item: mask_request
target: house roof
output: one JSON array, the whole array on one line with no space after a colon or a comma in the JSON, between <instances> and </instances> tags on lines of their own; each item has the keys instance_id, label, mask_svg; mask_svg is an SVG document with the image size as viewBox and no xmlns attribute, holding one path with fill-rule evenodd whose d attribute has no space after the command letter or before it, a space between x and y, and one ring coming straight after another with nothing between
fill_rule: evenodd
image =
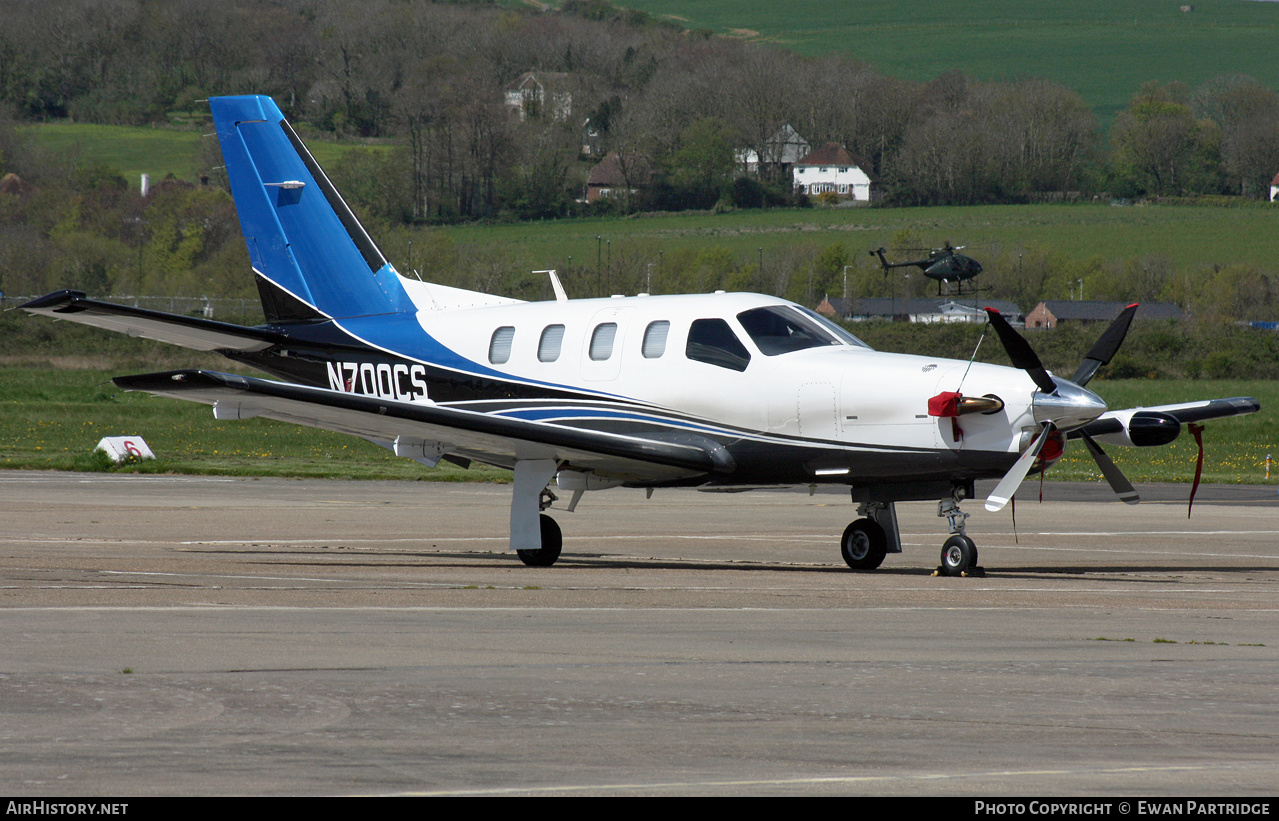
<instances>
[{"instance_id":1,"label":"house roof","mask_svg":"<svg viewBox=\"0 0 1279 821\"><path fill-rule=\"evenodd\" d=\"M838 316L885 316L908 314L912 315L929 314L966 313L971 312L983 313L986 306L993 307L1006 316L1019 318L1022 312L1015 303L1005 300L979 300L960 302L955 297L907 298L862 298L846 299L829 296L826 301Z\"/></svg>"},{"instance_id":2,"label":"house roof","mask_svg":"<svg viewBox=\"0 0 1279 821\"><path fill-rule=\"evenodd\" d=\"M591 169L588 175L588 186L615 186L634 185L647 185L652 179L652 167L648 158L640 155L626 155L624 167L622 156L615 152L610 152L605 158Z\"/></svg>"},{"instance_id":3,"label":"house roof","mask_svg":"<svg viewBox=\"0 0 1279 821\"><path fill-rule=\"evenodd\" d=\"M572 76L566 73L556 72L527 71L506 86L506 90L511 91L521 90L531 85L541 86L550 85L559 85L564 83Z\"/></svg>"},{"instance_id":4,"label":"house roof","mask_svg":"<svg viewBox=\"0 0 1279 821\"><path fill-rule=\"evenodd\" d=\"M872 180L877 182L878 178L872 173L870 164L862 158L848 150L838 143L829 142L813 150L796 162L795 166L850 166L858 168Z\"/></svg>"},{"instance_id":5,"label":"house roof","mask_svg":"<svg viewBox=\"0 0 1279 821\"><path fill-rule=\"evenodd\" d=\"M1047 300L1039 303L1059 320L1094 321L1110 321L1117 317L1121 311L1131 303L1119 301L1069 300ZM1179 319L1183 317L1182 312L1174 303L1148 302L1142 303L1135 317L1137 319Z\"/></svg>"},{"instance_id":6,"label":"house roof","mask_svg":"<svg viewBox=\"0 0 1279 821\"><path fill-rule=\"evenodd\" d=\"M0 193L6 193L20 195L25 195L29 193L33 190L33 186L23 180L16 173L9 173L4 175L0 182Z\"/></svg>"},{"instance_id":7,"label":"house roof","mask_svg":"<svg viewBox=\"0 0 1279 821\"><path fill-rule=\"evenodd\" d=\"M830 142L812 150L806 155L798 160L797 164L802 165L851 166L863 166L864 162L838 143Z\"/></svg>"}]
</instances>

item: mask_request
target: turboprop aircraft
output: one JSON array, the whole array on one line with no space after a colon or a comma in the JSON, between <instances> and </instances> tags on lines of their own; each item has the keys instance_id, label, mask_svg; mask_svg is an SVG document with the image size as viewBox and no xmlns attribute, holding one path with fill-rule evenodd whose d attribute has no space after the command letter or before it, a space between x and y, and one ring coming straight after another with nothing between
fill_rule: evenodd
<instances>
[{"instance_id":1,"label":"turboprop aircraft","mask_svg":"<svg viewBox=\"0 0 1279 821\"><path fill-rule=\"evenodd\" d=\"M854 569L871 570L901 548L895 503L935 499L952 532L942 551L942 571L957 576L975 568L978 556L960 507L979 479L1000 478L985 507L1000 510L1030 470L1043 470L1059 456L1067 438L1081 438L1117 494L1128 503L1138 496L1097 442L1134 446L1166 444L1189 422L1258 411L1253 398L1220 399L1182 405L1112 411L1085 385L1118 349L1137 306L1122 312L1069 380L1048 373L1025 341L996 310L988 314L1015 367L879 352L809 309L769 295L733 293L570 300L552 271L553 301L531 303L405 278L394 269L355 217L271 99L249 96L211 99L212 113L267 323L253 328L102 302L70 290L54 293L21 306L34 313L219 353L285 381L191 370L118 377L119 387L210 404L217 419L269 418L358 435L430 467L445 459L465 466L475 461L514 470L509 546L528 565L551 566L561 554L562 531L549 514L552 480L574 510L584 492L616 487L734 490L782 486L847 486L860 514L841 538L842 557Z\"/></svg>"}]
</instances>

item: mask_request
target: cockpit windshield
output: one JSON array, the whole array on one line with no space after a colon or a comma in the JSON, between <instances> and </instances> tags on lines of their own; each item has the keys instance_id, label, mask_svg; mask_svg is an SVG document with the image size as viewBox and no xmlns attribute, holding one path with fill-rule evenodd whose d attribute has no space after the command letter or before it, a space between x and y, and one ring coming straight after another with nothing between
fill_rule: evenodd
<instances>
[{"instance_id":1,"label":"cockpit windshield","mask_svg":"<svg viewBox=\"0 0 1279 821\"><path fill-rule=\"evenodd\" d=\"M841 326L824 316L810 309L803 307L797 307L800 312L814 320L849 345L870 349L868 345Z\"/></svg>"},{"instance_id":2,"label":"cockpit windshield","mask_svg":"<svg viewBox=\"0 0 1279 821\"><path fill-rule=\"evenodd\" d=\"M785 305L778 305L752 309L738 314L737 319L760 351L767 356L772 356L815 347L839 345L867 346L851 334L812 311Z\"/></svg>"}]
</instances>

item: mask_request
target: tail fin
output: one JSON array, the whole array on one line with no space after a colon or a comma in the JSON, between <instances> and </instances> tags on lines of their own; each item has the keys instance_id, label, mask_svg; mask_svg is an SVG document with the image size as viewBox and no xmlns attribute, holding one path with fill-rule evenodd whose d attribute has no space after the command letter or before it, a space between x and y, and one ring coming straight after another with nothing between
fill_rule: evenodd
<instances>
[{"instance_id":1,"label":"tail fin","mask_svg":"<svg viewBox=\"0 0 1279 821\"><path fill-rule=\"evenodd\" d=\"M415 309L398 276L269 96L239 96L210 99L212 113L238 214L268 321L272 322L407 312Z\"/></svg>"}]
</instances>

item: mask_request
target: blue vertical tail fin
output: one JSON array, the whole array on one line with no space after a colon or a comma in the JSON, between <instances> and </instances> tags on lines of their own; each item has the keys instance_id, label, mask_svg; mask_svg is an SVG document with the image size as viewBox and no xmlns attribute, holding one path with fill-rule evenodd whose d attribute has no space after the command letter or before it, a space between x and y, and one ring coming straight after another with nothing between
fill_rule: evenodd
<instances>
[{"instance_id":1,"label":"blue vertical tail fin","mask_svg":"<svg viewBox=\"0 0 1279 821\"><path fill-rule=\"evenodd\" d=\"M262 95L212 98L210 104L235 203L268 320L272 322L410 312L415 308L395 271L306 148L271 98Z\"/></svg>"}]
</instances>

